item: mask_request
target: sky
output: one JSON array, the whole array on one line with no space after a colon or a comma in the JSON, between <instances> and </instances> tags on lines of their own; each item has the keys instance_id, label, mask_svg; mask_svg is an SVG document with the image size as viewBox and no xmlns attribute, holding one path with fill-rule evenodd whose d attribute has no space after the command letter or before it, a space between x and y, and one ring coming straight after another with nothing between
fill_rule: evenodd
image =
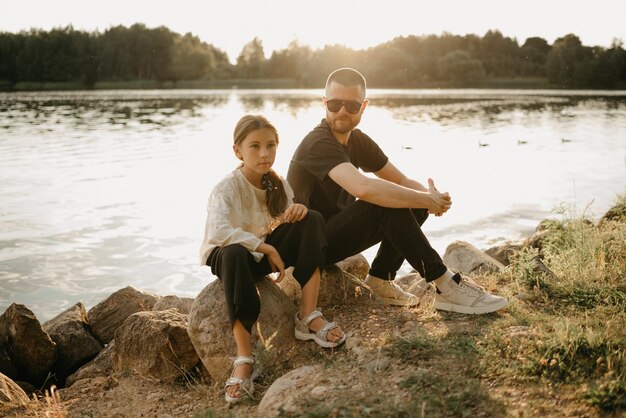
<instances>
[{"instance_id":1,"label":"sky","mask_svg":"<svg viewBox=\"0 0 626 418\"><path fill-rule=\"evenodd\" d=\"M614 37L626 41L626 0L526 0L522 1L492 0L359 0L311 0L306 2L295 0L169 0L0 0L0 31L16 32L33 28L49 29L70 24L76 29L91 31L105 31L109 26L143 23L149 27L166 26L175 32L192 34L228 53L233 62L244 45L256 36L262 41L267 57L273 50L285 48L294 39L301 44L319 48L325 45L340 44L356 49L367 48L390 40L398 36L440 34L444 32L461 35L473 33L481 36L489 30L498 29L506 36L515 37L521 45L528 37L539 36L551 43L559 37L571 33L578 35L584 45L609 47Z\"/></svg>"}]
</instances>

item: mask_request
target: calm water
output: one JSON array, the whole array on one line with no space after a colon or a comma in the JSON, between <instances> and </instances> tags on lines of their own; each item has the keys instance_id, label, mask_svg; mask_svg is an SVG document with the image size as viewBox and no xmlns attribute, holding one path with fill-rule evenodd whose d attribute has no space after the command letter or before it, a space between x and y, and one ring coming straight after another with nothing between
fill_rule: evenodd
<instances>
[{"instance_id":1,"label":"calm water","mask_svg":"<svg viewBox=\"0 0 626 418\"><path fill-rule=\"evenodd\" d=\"M237 164L231 150L233 124L246 112L263 113L278 126L282 138L275 168L284 175L296 143L324 116L320 101L321 90L118 91L0 94L0 314L12 301L26 304L44 321L80 300L89 308L115 290L128 285L156 293L193 297L212 279L210 272L198 265L197 252L203 233L206 199L212 186ZM483 249L503 240L521 238L563 203L579 214L586 208L588 215L598 218L610 207L618 193L626 192L626 92L607 92L372 90L361 128L378 141L397 167L423 183L431 176L440 190L450 191L455 204L445 217L430 219L424 227L434 246L442 253L452 240L463 239ZM370 262L375 249L364 253Z\"/></svg>"}]
</instances>

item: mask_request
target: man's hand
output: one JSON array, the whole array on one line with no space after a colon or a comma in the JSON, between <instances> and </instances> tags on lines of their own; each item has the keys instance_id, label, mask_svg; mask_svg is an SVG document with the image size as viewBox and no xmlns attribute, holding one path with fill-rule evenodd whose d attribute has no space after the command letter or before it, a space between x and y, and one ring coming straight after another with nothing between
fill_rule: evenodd
<instances>
[{"instance_id":1,"label":"man's hand","mask_svg":"<svg viewBox=\"0 0 626 418\"><path fill-rule=\"evenodd\" d=\"M427 192L431 195L433 199L433 203L431 207L428 207L428 212L437 216L442 216L450 208L452 203L451 198L447 192L443 193L439 192L435 186L432 178L428 178L428 187Z\"/></svg>"},{"instance_id":2,"label":"man's hand","mask_svg":"<svg viewBox=\"0 0 626 418\"><path fill-rule=\"evenodd\" d=\"M282 221L286 223L294 223L304 219L308 211L307 207L301 204L294 203L286 209L282 215Z\"/></svg>"}]
</instances>

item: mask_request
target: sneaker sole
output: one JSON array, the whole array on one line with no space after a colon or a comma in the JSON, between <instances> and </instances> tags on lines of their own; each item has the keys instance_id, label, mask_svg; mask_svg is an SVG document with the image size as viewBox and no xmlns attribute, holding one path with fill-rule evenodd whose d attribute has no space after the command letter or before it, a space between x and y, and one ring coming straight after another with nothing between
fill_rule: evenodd
<instances>
[{"instance_id":1,"label":"sneaker sole","mask_svg":"<svg viewBox=\"0 0 626 418\"><path fill-rule=\"evenodd\" d=\"M386 298L382 297L383 302L388 305L399 306L417 306L420 304L420 300L414 301L403 301L398 299L390 298Z\"/></svg>"},{"instance_id":2,"label":"sneaker sole","mask_svg":"<svg viewBox=\"0 0 626 418\"><path fill-rule=\"evenodd\" d=\"M508 301L504 300L499 304L487 307L470 307L451 303L447 303L435 301L434 306L436 309L444 311L460 313L467 314L485 314L494 312L504 308L508 306Z\"/></svg>"}]
</instances>

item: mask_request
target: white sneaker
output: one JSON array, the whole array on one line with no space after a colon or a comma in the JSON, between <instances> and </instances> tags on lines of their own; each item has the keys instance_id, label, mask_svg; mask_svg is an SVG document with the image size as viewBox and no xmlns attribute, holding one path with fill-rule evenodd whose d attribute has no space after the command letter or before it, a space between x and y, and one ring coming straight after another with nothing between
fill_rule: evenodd
<instances>
[{"instance_id":1,"label":"white sneaker","mask_svg":"<svg viewBox=\"0 0 626 418\"><path fill-rule=\"evenodd\" d=\"M396 284L392 281L388 280L384 280L368 274L366 278L365 282L375 293L381 297L385 304L399 306L414 306L419 305L420 301L417 297L403 290Z\"/></svg>"},{"instance_id":2,"label":"white sneaker","mask_svg":"<svg viewBox=\"0 0 626 418\"><path fill-rule=\"evenodd\" d=\"M448 285L438 286L434 304L436 309L467 314L482 314L494 312L508 306L508 302L504 297L492 295L488 293L481 287L476 284L461 278L460 274L456 273Z\"/></svg>"}]
</instances>

